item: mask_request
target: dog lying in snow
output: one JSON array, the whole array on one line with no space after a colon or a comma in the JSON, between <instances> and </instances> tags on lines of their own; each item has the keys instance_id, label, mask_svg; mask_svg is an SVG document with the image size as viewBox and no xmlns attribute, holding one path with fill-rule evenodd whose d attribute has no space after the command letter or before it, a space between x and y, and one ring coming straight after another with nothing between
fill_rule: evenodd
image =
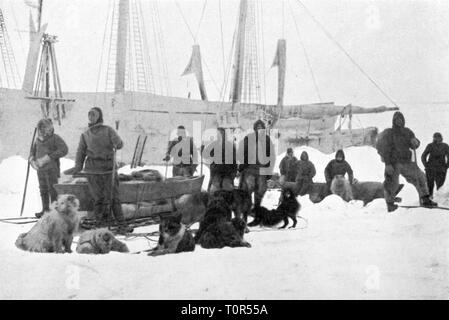
<instances>
[{"instance_id":1,"label":"dog lying in snow","mask_svg":"<svg viewBox=\"0 0 449 320\"><path fill-rule=\"evenodd\" d=\"M89 230L82 233L79 239L78 244L76 249L77 253L84 254L106 254L111 251L124 252L130 252L126 244L116 239L113 234L109 230L105 228L100 228L102 229Z\"/></svg>"},{"instance_id":2,"label":"dog lying in snow","mask_svg":"<svg viewBox=\"0 0 449 320\"><path fill-rule=\"evenodd\" d=\"M195 241L191 233L181 221L182 217L179 213L177 216L165 218L161 219L159 230L160 234L158 244L156 248L152 251L147 254L150 256L155 256L167 254L194 251L195 247Z\"/></svg>"},{"instance_id":3,"label":"dog lying in snow","mask_svg":"<svg viewBox=\"0 0 449 320\"><path fill-rule=\"evenodd\" d=\"M201 247L208 249L214 248L233 247L252 247L248 242L244 240L244 236L246 225L245 221L240 218L236 217L229 221L219 220L214 223L209 224L206 229L202 232L201 236L198 241Z\"/></svg>"},{"instance_id":4,"label":"dog lying in snow","mask_svg":"<svg viewBox=\"0 0 449 320\"><path fill-rule=\"evenodd\" d=\"M29 232L21 234L14 244L20 249L34 252L41 252L70 253L74 232L78 229L79 219L78 215L79 201L74 195L60 195L53 209L39 220L36 223Z\"/></svg>"},{"instance_id":5,"label":"dog lying in snow","mask_svg":"<svg viewBox=\"0 0 449 320\"><path fill-rule=\"evenodd\" d=\"M298 202L294 193L290 188L285 188L287 189L283 189L281 194L278 207L275 209L269 210L262 206L254 210L259 210L255 213L260 219L260 225L269 227L273 227L283 221L284 225L279 228L286 228L289 222L289 217L293 222L291 228L295 228L297 223L296 216L301 207L299 202Z\"/></svg>"}]
</instances>

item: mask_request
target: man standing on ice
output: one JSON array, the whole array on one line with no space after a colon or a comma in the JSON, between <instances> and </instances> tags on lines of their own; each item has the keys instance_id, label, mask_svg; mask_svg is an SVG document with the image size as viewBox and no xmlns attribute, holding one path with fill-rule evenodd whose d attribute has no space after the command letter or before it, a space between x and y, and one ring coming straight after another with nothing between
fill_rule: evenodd
<instances>
[{"instance_id":1,"label":"man standing on ice","mask_svg":"<svg viewBox=\"0 0 449 320\"><path fill-rule=\"evenodd\" d=\"M432 197L433 194L434 186L436 183L437 190L442 186L443 186L446 178L447 170L449 166L449 145L443 142L443 138L440 132L436 132L433 136L433 142L427 145L427 146L421 157L422 162L425 168L429 193Z\"/></svg>"},{"instance_id":2,"label":"man standing on ice","mask_svg":"<svg viewBox=\"0 0 449 320\"><path fill-rule=\"evenodd\" d=\"M292 148L288 148L286 152L286 156L281 160L279 167L281 176L280 177L280 183L282 186L286 182L295 182L296 177L298 170L298 160L294 155L293 150Z\"/></svg>"},{"instance_id":3,"label":"man standing on ice","mask_svg":"<svg viewBox=\"0 0 449 320\"><path fill-rule=\"evenodd\" d=\"M307 151L303 151L300 156L300 160L298 163L298 171L295 182L296 182L296 186L298 195L302 196L308 193L310 189L313 185L313 178L316 174L316 170L314 165L309 159Z\"/></svg>"},{"instance_id":4,"label":"man standing on ice","mask_svg":"<svg viewBox=\"0 0 449 320\"><path fill-rule=\"evenodd\" d=\"M254 131L245 136L239 145L238 152L238 160L240 160L240 164L238 169L240 173L240 181L239 188L248 191L251 195L254 191L254 208L259 208L261 204L264 195L267 189L267 181L272 175L276 158L276 152L274 144L266 133L265 128L265 123L259 119L254 123L253 127ZM256 214L255 219L247 226L257 226L260 222L260 217L256 215L259 210L255 210Z\"/></svg>"},{"instance_id":5,"label":"man standing on ice","mask_svg":"<svg viewBox=\"0 0 449 320\"><path fill-rule=\"evenodd\" d=\"M123 142L114 129L103 124L103 114L101 109L97 107L93 107L88 113L88 129L81 135L75 161L75 169L73 173L76 173L82 170L84 165L84 171L87 175L89 189L94 199L94 212L97 225L101 227L104 218L109 218L109 212L112 211L115 219L119 224L123 223L124 218L119 197L119 181L116 172L113 172L115 159L114 150L123 148ZM126 226L120 225L119 231L127 231ZM114 181L111 180L114 176Z\"/></svg>"},{"instance_id":6,"label":"man standing on ice","mask_svg":"<svg viewBox=\"0 0 449 320\"><path fill-rule=\"evenodd\" d=\"M68 152L68 147L62 138L58 135L54 133L54 128L51 119L41 119L37 125L37 129L38 137L31 151L30 162L32 167L37 170L41 200L42 202L42 211L35 214L38 219L46 212L50 211L50 201L53 202L57 200L57 193L54 187L54 185L58 183L58 179L60 176L60 158L64 157Z\"/></svg>"},{"instance_id":7,"label":"man standing on ice","mask_svg":"<svg viewBox=\"0 0 449 320\"><path fill-rule=\"evenodd\" d=\"M219 190L225 190L232 191L234 188L234 181L237 171L236 152L234 143L228 140L226 136L226 130L220 126L217 130L217 139L204 147L202 147L203 159L210 162L209 169L210 167L210 179L208 187L208 192L212 193Z\"/></svg>"},{"instance_id":8,"label":"man standing on ice","mask_svg":"<svg viewBox=\"0 0 449 320\"><path fill-rule=\"evenodd\" d=\"M424 173L420 170L416 162L411 160L412 156L410 149L415 150L419 147L420 143L413 132L409 128L405 127L405 119L402 113L398 111L393 114L392 128L385 129L379 136L376 147L380 155L382 160L385 164L385 168L384 177L385 175L384 188L385 197L388 213L396 210L398 206L393 202L396 196L396 192L399 186L399 175L401 175L410 183L414 185L419 195L421 205L427 207L437 206L437 204L430 199L429 192Z\"/></svg>"},{"instance_id":9,"label":"man standing on ice","mask_svg":"<svg viewBox=\"0 0 449 320\"><path fill-rule=\"evenodd\" d=\"M198 162L197 155L197 149L194 143L193 138L186 135L186 131L184 125L177 126L177 138L173 140L169 141L166 155L162 161L168 162L173 157L173 166L172 173L173 177L178 176L191 177L195 173Z\"/></svg>"}]
</instances>

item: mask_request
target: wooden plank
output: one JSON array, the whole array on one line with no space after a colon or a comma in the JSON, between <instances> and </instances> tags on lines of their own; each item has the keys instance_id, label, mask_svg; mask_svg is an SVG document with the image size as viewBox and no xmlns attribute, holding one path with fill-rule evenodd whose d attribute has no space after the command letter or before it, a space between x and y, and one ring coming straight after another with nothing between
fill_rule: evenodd
<instances>
[{"instance_id":1,"label":"wooden plank","mask_svg":"<svg viewBox=\"0 0 449 320\"><path fill-rule=\"evenodd\" d=\"M176 198L184 194L193 193L201 191L204 176L203 176L186 179L171 178L161 182L153 181L132 181L120 182L119 190L120 194L120 201L123 203L136 203L145 201L148 202L171 198ZM63 194L73 194L80 200L80 211L93 210L93 199L90 193L89 188L87 183L63 183L54 185L58 195Z\"/></svg>"}]
</instances>

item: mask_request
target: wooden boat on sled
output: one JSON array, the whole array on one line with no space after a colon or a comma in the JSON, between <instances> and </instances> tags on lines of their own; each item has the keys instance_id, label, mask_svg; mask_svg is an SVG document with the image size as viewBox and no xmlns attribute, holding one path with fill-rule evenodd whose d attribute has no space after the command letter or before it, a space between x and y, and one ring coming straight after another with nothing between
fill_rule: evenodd
<instances>
[{"instance_id":1,"label":"wooden boat on sled","mask_svg":"<svg viewBox=\"0 0 449 320\"><path fill-rule=\"evenodd\" d=\"M160 181L145 181L139 180L121 181L119 186L120 198L125 219L129 225L140 226L158 223L161 216L167 216L176 213L175 200L185 194L190 194L200 192L204 180L204 176L197 176L188 178L182 177L176 177L170 178ZM83 227L88 228L93 226L94 219L93 214L93 207L94 201L90 193L87 181L71 181L73 182L59 183L54 186L58 194L73 194L79 199L80 203L79 211L87 211L87 216L84 220Z\"/></svg>"}]
</instances>

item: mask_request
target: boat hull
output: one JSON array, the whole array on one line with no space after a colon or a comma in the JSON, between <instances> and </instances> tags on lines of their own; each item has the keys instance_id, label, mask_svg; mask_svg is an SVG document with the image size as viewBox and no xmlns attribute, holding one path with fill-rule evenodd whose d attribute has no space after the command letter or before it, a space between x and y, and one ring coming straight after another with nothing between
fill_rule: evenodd
<instances>
[{"instance_id":1,"label":"boat hull","mask_svg":"<svg viewBox=\"0 0 449 320\"><path fill-rule=\"evenodd\" d=\"M164 181L130 181L120 182L119 188L120 200L122 204L126 203L137 204L144 202L151 202L164 199L176 198L184 194L188 194L201 191L201 187L205 176L203 176L185 179L171 178ZM80 211L92 211L94 202L89 189L87 182L61 183L54 186L58 194L73 194L80 200Z\"/></svg>"}]
</instances>

